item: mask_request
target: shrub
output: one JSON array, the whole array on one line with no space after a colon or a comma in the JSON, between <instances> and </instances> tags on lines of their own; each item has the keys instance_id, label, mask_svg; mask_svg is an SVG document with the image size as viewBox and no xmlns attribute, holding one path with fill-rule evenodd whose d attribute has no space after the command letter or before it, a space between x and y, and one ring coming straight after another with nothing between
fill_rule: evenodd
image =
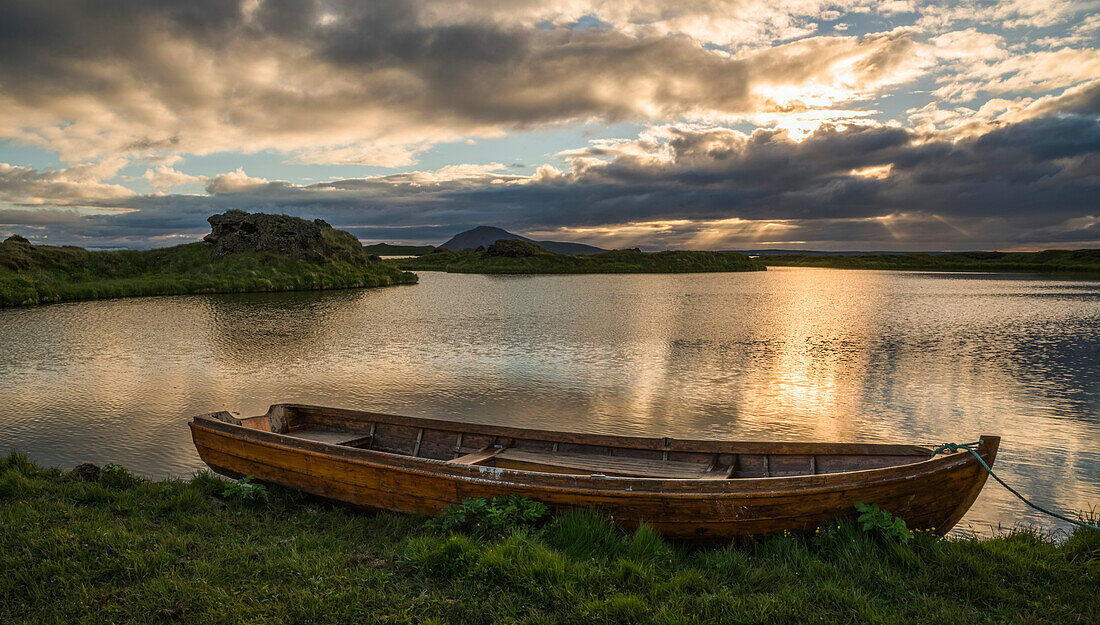
<instances>
[{"instance_id":1,"label":"shrub","mask_svg":"<svg viewBox=\"0 0 1100 625\"><path fill-rule=\"evenodd\" d=\"M446 507L440 516L429 522L431 527L446 532L459 531L483 538L490 539L499 538L508 533L533 527L549 514L549 510L545 505L538 501L513 495L505 495L488 500L483 498L466 498L458 505Z\"/></svg>"},{"instance_id":2,"label":"shrub","mask_svg":"<svg viewBox=\"0 0 1100 625\"><path fill-rule=\"evenodd\" d=\"M249 475L238 481L227 483L221 494L222 498L230 501L251 502L266 502L270 496L267 489L264 485L254 482L253 476Z\"/></svg>"},{"instance_id":3,"label":"shrub","mask_svg":"<svg viewBox=\"0 0 1100 625\"><path fill-rule=\"evenodd\" d=\"M904 520L885 510L880 509L877 504L865 504L857 501L855 508L861 513L857 520L864 532L875 532L887 539L907 542L912 539L913 533L908 529Z\"/></svg>"}]
</instances>

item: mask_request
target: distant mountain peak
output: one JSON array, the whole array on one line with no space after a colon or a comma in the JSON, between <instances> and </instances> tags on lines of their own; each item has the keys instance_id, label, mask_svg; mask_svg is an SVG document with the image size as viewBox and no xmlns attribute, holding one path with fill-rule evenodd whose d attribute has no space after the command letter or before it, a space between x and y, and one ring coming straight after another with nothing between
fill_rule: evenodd
<instances>
[{"instance_id":1,"label":"distant mountain peak","mask_svg":"<svg viewBox=\"0 0 1100 625\"><path fill-rule=\"evenodd\" d=\"M520 235L515 235L499 227L480 225L464 232L466 233L502 233L513 237L517 237Z\"/></svg>"},{"instance_id":2,"label":"distant mountain peak","mask_svg":"<svg viewBox=\"0 0 1100 625\"><path fill-rule=\"evenodd\" d=\"M488 247L499 240L519 240L538 245L552 252L560 254L593 254L607 251L597 247L579 243L547 241L539 241L515 234L494 226L481 225L457 234L439 247L456 251L472 248L483 247Z\"/></svg>"}]
</instances>

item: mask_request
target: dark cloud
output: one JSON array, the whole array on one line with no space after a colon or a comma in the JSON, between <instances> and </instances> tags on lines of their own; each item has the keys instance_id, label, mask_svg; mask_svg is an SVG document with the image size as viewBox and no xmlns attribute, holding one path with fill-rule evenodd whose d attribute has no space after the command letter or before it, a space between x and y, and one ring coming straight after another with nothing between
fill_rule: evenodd
<instances>
[{"instance_id":1,"label":"dark cloud","mask_svg":"<svg viewBox=\"0 0 1100 625\"><path fill-rule=\"evenodd\" d=\"M577 166L572 174L543 180L476 171L455 177L428 173L321 183L305 187L248 178L242 173L210 197L143 196L112 203L141 210L130 214L78 217L69 213L69 229L51 225L56 233L139 237L168 232L201 234L206 215L233 207L321 217L352 228L362 238L438 241L457 230L481 224L495 224L524 231L560 231L599 242L599 230L642 224L635 242L650 246L697 244L699 231L728 228L728 236L717 235L712 246L744 245L752 240L775 240L778 235L750 234L751 224L778 223L784 241L844 242L878 248L963 249L1096 241L1100 191L1100 123L1095 115L1059 114L995 128L982 135L960 140L891 127L823 128L799 143L776 131L757 131L750 135L724 129L670 128L634 142L572 152L577 163L596 156L606 160ZM680 222L646 231L647 223Z\"/></svg>"}]
</instances>

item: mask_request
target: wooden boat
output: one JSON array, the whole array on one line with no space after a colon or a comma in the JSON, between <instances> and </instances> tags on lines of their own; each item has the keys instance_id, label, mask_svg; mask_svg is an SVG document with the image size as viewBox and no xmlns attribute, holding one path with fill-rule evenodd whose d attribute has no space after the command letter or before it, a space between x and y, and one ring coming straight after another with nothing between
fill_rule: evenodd
<instances>
[{"instance_id":1,"label":"wooden boat","mask_svg":"<svg viewBox=\"0 0 1100 625\"><path fill-rule=\"evenodd\" d=\"M808 531L838 518L855 516L855 502L875 503L908 521L909 526L943 534L956 524L976 498L988 475L971 454L963 452L932 457L930 446L849 443L741 442L592 435L484 425L293 404L276 404L263 416L239 419L225 411L195 417L189 425L200 457L216 472L236 478L246 475L356 506L433 514L466 498L514 494L538 499L557 511L579 507L597 508L613 516L615 522L629 530L644 521L668 538L711 543L740 536ZM978 452L992 467L1000 437L984 436Z\"/></svg>"}]
</instances>

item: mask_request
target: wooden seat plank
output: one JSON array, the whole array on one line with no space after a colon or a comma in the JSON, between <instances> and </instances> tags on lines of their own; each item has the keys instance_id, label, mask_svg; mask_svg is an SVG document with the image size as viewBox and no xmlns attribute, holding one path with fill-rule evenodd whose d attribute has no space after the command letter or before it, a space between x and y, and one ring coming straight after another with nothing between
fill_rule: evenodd
<instances>
[{"instance_id":1,"label":"wooden seat plank","mask_svg":"<svg viewBox=\"0 0 1100 625\"><path fill-rule=\"evenodd\" d=\"M490 447L455 458L449 461L450 462L459 464L474 465L488 460L496 456L504 450L498 447Z\"/></svg>"},{"instance_id":2,"label":"wooden seat plank","mask_svg":"<svg viewBox=\"0 0 1100 625\"><path fill-rule=\"evenodd\" d=\"M354 445L359 444L371 438L369 434L362 432L356 432L336 431L317 428L305 428L289 431L288 436L322 443L338 445Z\"/></svg>"},{"instance_id":3,"label":"wooden seat plank","mask_svg":"<svg viewBox=\"0 0 1100 625\"><path fill-rule=\"evenodd\" d=\"M685 479L695 479L704 477L708 471L708 466L696 463L642 458L578 454L544 453L514 449L506 449L497 454L498 466L501 460L566 469L571 472L580 471L630 477L661 477Z\"/></svg>"}]
</instances>

